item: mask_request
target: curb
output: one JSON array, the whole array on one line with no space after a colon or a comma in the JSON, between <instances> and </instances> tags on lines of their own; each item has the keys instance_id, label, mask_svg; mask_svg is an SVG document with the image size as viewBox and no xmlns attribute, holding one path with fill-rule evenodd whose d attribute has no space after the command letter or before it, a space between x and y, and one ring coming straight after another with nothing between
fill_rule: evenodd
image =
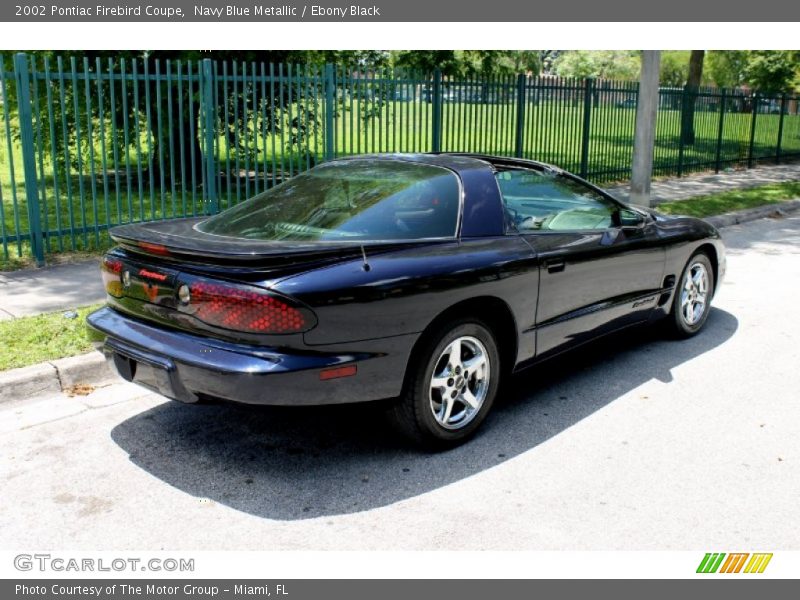
<instances>
[{"instance_id":1,"label":"curb","mask_svg":"<svg viewBox=\"0 0 800 600\"><path fill-rule=\"evenodd\" d=\"M98 351L51 361L0 373L0 406L60 393L67 393L82 385L96 387L109 384L121 380L108 365L103 355ZM800 210L800 199L774 204L709 217L704 220L718 228L722 228L772 216L782 216Z\"/></svg>"},{"instance_id":2,"label":"curb","mask_svg":"<svg viewBox=\"0 0 800 600\"><path fill-rule=\"evenodd\" d=\"M119 377L110 369L103 355L97 351L11 370L0 373L0 405L8 405L64 392L68 393L78 386L87 386L96 387L119 381Z\"/></svg>"},{"instance_id":3,"label":"curb","mask_svg":"<svg viewBox=\"0 0 800 600\"><path fill-rule=\"evenodd\" d=\"M779 216L781 217L800 209L800 199L790 201L766 205L750 209L746 209L709 217L703 219L707 222L718 228L722 228L768 217Z\"/></svg>"}]
</instances>

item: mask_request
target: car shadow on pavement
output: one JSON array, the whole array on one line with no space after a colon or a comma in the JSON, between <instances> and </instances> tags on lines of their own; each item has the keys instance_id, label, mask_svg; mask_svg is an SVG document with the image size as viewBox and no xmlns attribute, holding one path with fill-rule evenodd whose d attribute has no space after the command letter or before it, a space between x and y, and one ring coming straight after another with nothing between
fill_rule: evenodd
<instances>
[{"instance_id":1,"label":"car shadow on pavement","mask_svg":"<svg viewBox=\"0 0 800 600\"><path fill-rule=\"evenodd\" d=\"M701 335L682 341L666 340L655 328L643 327L609 337L555 359L510 380L478 435L465 445L450 451L432 454L412 449L383 422L379 404L306 408L244 407L228 404L187 406L170 401L126 420L112 430L112 440L128 453L132 463L179 490L258 516L280 520L294 520L358 512L384 506L429 492L483 471L530 450L651 379L669 382L674 368L728 341L739 325L733 314L714 308Z\"/></svg>"}]
</instances>

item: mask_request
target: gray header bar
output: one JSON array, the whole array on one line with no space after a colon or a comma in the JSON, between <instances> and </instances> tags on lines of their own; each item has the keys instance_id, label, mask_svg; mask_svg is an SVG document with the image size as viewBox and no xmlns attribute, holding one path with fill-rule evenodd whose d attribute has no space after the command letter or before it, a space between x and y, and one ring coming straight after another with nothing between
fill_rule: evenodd
<instances>
[{"instance_id":1,"label":"gray header bar","mask_svg":"<svg viewBox=\"0 0 800 600\"><path fill-rule=\"evenodd\" d=\"M311 2L288 0L282 3L262 3L257 0L206 0L200 3L189 0L154 0L149 3L95 0L13 0L0 4L0 21L5 22L322 22L640 22L706 22L713 21L736 22L800 21L800 3L781 0L761 0L757 3L732 0L722 3L717 0L672 0L668 2L644 2L640 0L574 0L567 2L504 0L377 0L363 3L359 0L318 0ZM535 29L530 36L535 39Z\"/></svg>"}]
</instances>

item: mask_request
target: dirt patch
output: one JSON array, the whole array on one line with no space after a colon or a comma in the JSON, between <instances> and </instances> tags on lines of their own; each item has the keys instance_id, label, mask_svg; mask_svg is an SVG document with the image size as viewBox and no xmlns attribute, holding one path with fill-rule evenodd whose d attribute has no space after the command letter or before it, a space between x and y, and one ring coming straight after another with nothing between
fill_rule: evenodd
<instances>
[{"instance_id":1,"label":"dirt patch","mask_svg":"<svg viewBox=\"0 0 800 600\"><path fill-rule=\"evenodd\" d=\"M69 397L82 396L86 396L90 394L97 389L96 387L88 384L76 384L66 389L65 392Z\"/></svg>"}]
</instances>

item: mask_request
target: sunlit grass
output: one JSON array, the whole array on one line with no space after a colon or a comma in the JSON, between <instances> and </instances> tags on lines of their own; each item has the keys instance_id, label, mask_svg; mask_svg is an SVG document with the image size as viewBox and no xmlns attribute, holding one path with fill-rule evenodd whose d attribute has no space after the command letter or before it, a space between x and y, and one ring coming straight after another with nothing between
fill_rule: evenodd
<instances>
[{"instance_id":1,"label":"sunlit grass","mask_svg":"<svg viewBox=\"0 0 800 600\"><path fill-rule=\"evenodd\" d=\"M76 309L78 316L70 319L64 316L64 311L0 321L0 371L27 366L50 360L82 354L93 348L87 336L85 320L88 314L101 306L93 305Z\"/></svg>"},{"instance_id":2,"label":"sunlit grass","mask_svg":"<svg viewBox=\"0 0 800 600\"><path fill-rule=\"evenodd\" d=\"M726 191L714 194L699 196L677 201L663 203L658 206L658 211L668 214L676 214L699 217L704 217L771 204L778 203L800 198L800 181L791 181L764 185L750 188Z\"/></svg>"}]
</instances>

